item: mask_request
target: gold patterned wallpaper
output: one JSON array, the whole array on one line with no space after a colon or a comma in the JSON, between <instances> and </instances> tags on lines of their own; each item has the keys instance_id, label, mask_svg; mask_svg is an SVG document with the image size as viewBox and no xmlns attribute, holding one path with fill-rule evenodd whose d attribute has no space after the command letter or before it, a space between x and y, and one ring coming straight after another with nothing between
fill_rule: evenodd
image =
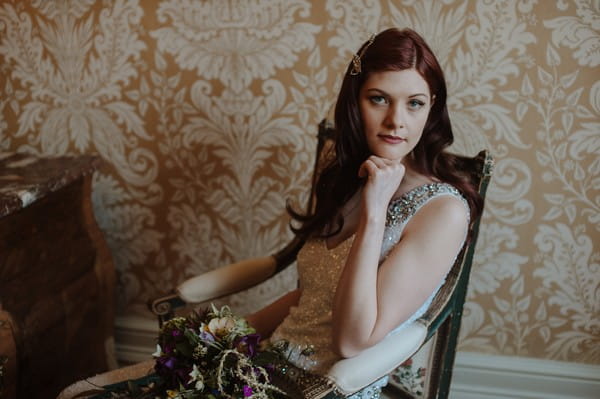
<instances>
[{"instance_id":1,"label":"gold patterned wallpaper","mask_svg":"<svg viewBox=\"0 0 600 399\"><path fill-rule=\"evenodd\" d=\"M287 198L302 202L308 188L318 122L329 113L351 52L372 33L389 26L412 27L426 37L445 68L449 89L449 105L456 134L455 152L473 154L485 147L493 152L498 162L487 201L461 333L460 350L600 364L600 69L600 0L522 0L518 1L258 0L0 0L0 151L21 151L39 154L99 153L107 165L95 178L93 199L98 222L106 236L119 271L119 313L149 317L145 301L190 276L231 261L275 251L290 238L284 208ZM270 283L230 299L235 310L243 313L259 306L295 284L292 269Z\"/></svg>"}]
</instances>

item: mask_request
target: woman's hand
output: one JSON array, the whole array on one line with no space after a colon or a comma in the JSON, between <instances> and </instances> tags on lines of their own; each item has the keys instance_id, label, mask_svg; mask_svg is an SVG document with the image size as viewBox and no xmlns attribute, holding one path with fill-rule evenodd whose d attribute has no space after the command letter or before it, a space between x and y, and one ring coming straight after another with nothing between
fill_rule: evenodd
<instances>
[{"instance_id":1,"label":"woman's hand","mask_svg":"<svg viewBox=\"0 0 600 399\"><path fill-rule=\"evenodd\" d=\"M360 166L358 174L361 178L366 177L367 181L364 187L363 194L363 201L364 205L363 209L369 215L371 211L381 215L381 212L385 212L390 201L397 190L405 174L405 168L400 160L390 160L372 155Z\"/></svg>"},{"instance_id":2,"label":"woman's hand","mask_svg":"<svg viewBox=\"0 0 600 399\"><path fill-rule=\"evenodd\" d=\"M362 191L362 205L354 239L341 274L335 293L332 315L333 321L333 344L337 353L344 357L351 357L370 345L379 315L378 302L378 268L388 205L405 175L405 168L400 160L391 160L372 155L359 168L359 177L367 179Z\"/></svg>"}]
</instances>

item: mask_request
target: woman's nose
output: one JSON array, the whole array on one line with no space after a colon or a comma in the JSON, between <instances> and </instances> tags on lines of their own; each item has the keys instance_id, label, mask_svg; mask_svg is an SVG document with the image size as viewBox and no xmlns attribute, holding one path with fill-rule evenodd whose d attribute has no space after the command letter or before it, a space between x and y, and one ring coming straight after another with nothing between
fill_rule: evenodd
<instances>
[{"instance_id":1,"label":"woman's nose","mask_svg":"<svg viewBox=\"0 0 600 399\"><path fill-rule=\"evenodd\" d=\"M395 129L403 126L404 122L404 114L402 109L398 106L393 106L389 108L389 111L386 117L386 123L387 127L391 129Z\"/></svg>"}]
</instances>

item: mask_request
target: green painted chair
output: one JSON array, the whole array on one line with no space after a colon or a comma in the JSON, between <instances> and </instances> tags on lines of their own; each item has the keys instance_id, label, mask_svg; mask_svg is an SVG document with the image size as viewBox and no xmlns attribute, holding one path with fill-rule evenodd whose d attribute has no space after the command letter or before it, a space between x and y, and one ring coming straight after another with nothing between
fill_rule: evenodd
<instances>
[{"instance_id":1,"label":"green painted chair","mask_svg":"<svg viewBox=\"0 0 600 399\"><path fill-rule=\"evenodd\" d=\"M388 396L415 398L448 398L458 337L480 220L475 220L472 225L471 240L462 250L445 282L425 314L400 334L388 337L378 344L353 358L342 360L335 364L325 378L314 378L312 386L292 387L298 397L309 398L332 397L343 397L361 389L385 375L392 374L421 348L427 344L430 349L428 369L425 374L422 392L412 392L398 384L390 384L386 390ZM240 261L192 278L179 285L171 294L154 300L149 303L150 310L157 316L160 324L174 316L175 309L184 305L202 303L226 296L254 286L277 274L295 261L296 255L304 243L301 239L296 238L281 250L271 256ZM477 188L484 199L493 168L493 159L486 150L473 157L460 157L460 168ZM318 164L329 146L333 131L332 127L325 119L319 126L315 175L318 168Z\"/></svg>"}]
</instances>

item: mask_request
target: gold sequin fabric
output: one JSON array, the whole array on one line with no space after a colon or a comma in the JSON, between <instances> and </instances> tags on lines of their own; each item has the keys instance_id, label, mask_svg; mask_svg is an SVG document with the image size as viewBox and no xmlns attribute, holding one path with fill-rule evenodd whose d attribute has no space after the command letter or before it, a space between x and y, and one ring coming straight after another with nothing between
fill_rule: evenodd
<instances>
[{"instance_id":1,"label":"gold sequin fabric","mask_svg":"<svg viewBox=\"0 0 600 399\"><path fill-rule=\"evenodd\" d=\"M354 236L352 236L333 249L328 249L324 239L318 238L308 240L297 256L298 273L302 292L298 305L291 308L288 316L272 335L271 342L286 341L288 345L287 355L290 362L301 368L319 374L324 374L340 357L332 351L332 305L336 287ZM431 199L444 195L449 195L461 198L468 210L467 202L453 186L445 183L432 183L417 187L391 202L388 209L380 261L382 261L397 242L405 225L416 212ZM432 300L436 290L414 315L391 333L394 333L423 314Z\"/></svg>"}]
</instances>

